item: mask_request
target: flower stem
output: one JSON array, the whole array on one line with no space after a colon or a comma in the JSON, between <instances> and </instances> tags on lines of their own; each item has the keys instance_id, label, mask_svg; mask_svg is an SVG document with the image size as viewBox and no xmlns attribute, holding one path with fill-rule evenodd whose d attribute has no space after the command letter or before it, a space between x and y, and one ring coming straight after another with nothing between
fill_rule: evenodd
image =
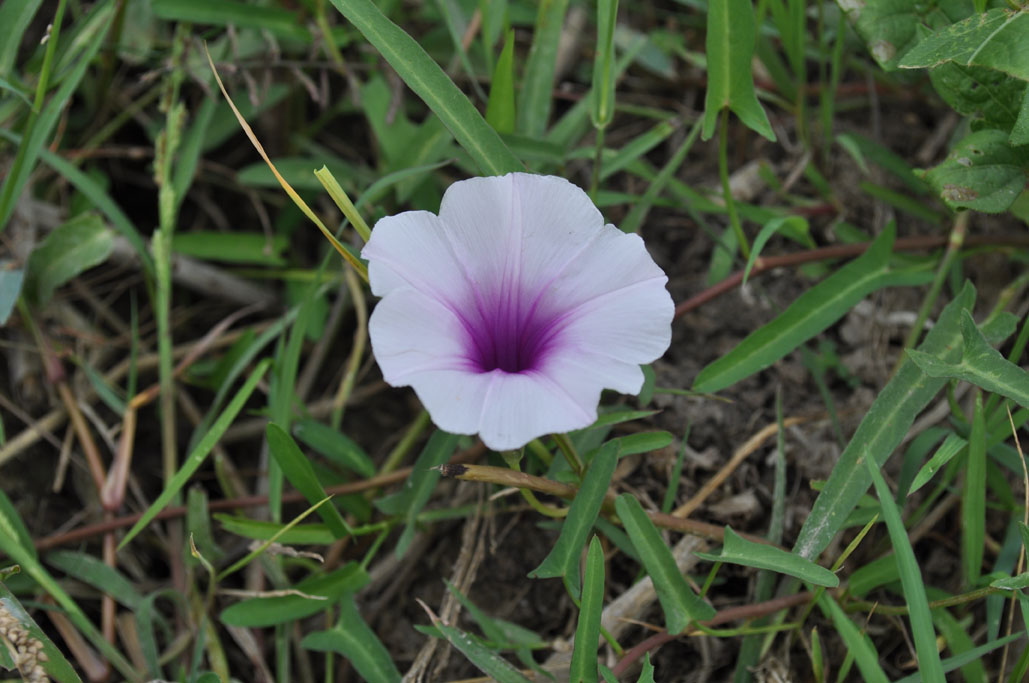
<instances>
[{"instance_id":1,"label":"flower stem","mask_svg":"<svg viewBox=\"0 0 1029 683\"><path fill-rule=\"evenodd\" d=\"M596 131L594 160L591 184L589 195L596 203L596 194L598 190L603 159L604 127L597 127Z\"/></svg>"},{"instance_id":2,"label":"flower stem","mask_svg":"<svg viewBox=\"0 0 1029 683\"><path fill-rule=\"evenodd\" d=\"M568 463L575 473L580 476L584 473L585 468L574 447L570 440L566 434L554 434L553 437L558 445Z\"/></svg>"},{"instance_id":3,"label":"flower stem","mask_svg":"<svg viewBox=\"0 0 1029 683\"><path fill-rule=\"evenodd\" d=\"M736 235L744 261L749 260L750 254L750 247L742 228L731 191L728 169L727 149L728 145L728 122L729 108L722 108L721 117L719 128L719 172L726 206L731 226Z\"/></svg>"},{"instance_id":4,"label":"flower stem","mask_svg":"<svg viewBox=\"0 0 1029 683\"><path fill-rule=\"evenodd\" d=\"M532 508L545 516L555 518L564 518L568 513L569 509L552 506L545 504L538 500L530 489L523 487L519 487L519 491L523 497ZM501 456L512 470L520 473L520 462L522 455L522 451L503 451Z\"/></svg>"}]
</instances>

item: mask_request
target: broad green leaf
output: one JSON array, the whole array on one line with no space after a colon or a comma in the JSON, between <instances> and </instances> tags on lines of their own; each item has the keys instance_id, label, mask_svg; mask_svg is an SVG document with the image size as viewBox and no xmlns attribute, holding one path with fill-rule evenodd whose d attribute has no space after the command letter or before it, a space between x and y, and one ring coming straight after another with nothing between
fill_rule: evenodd
<instances>
[{"instance_id":1,"label":"broad green leaf","mask_svg":"<svg viewBox=\"0 0 1029 683\"><path fill-rule=\"evenodd\" d=\"M929 377L913 363L906 362L879 394L837 462L804 523L794 547L794 552L809 559L815 559L844 525L850 513L867 490L871 480L863 463L864 459L872 459L881 466L901 442L916 417L944 385L946 380ZM967 283L958 296L945 308L919 348L927 353L944 355L948 358L957 358L960 341L960 313L974 304L976 290Z\"/></svg>"},{"instance_id":2,"label":"broad green leaf","mask_svg":"<svg viewBox=\"0 0 1029 683\"><path fill-rule=\"evenodd\" d=\"M40 655L36 661L49 679L61 683L81 683L81 679L59 649L36 623L6 586L0 581L0 612L3 616L5 641L9 641L19 629L27 640L23 645L41 644ZM34 668L23 663L21 673L28 674Z\"/></svg>"},{"instance_id":3,"label":"broad green leaf","mask_svg":"<svg viewBox=\"0 0 1029 683\"><path fill-rule=\"evenodd\" d=\"M593 683L597 682L597 645L600 634L605 578L604 556L602 547L598 537L594 536L590 542L586 560L585 575L574 642L569 678L571 683Z\"/></svg>"},{"instance_id":4,"label":"broad green leaf","mask_svg":"<svg viewBox=\"0 0 1029 683\"><path fill-rule=\"evenodd\" d=\"M965 312L960 321L963 339L962 355L959 362L951 362L934 355L914 350L909 351L909 357L930 377L962 379L986 390L1012 399L1024 407L1029 407L1029 373L1006 359L988 343L969 313Z\"/></svg>"},{"instance_id":5,"label":"broad green leaf","mask_svg":"<svg viewBox=\"0 0 1029 683\"><path fill-rule=\"evenodd\" d=\"M415 463L411 474L400 491L375 501L375 505L386 514L403 516L405 520L405 528L397 542L394 551L397 558L403 557L414 537L417 516L428 501L440 476L438 467L448 461L456 448L458 437L437 429L429 439Z\"/></svg>"},{"instance_id":6,"label":"broad green leaf","mask_svg":"<svg viewBox=\"0 0 1029 683\"><path fill-rule=\"evenodd\" d=\"M617 443L619 451L619 457L624 457L630 455L650 452L661 449L672 443L674 437L670 432L664 431L638 433L612 439L612 443Z\"/></svg>"},{"instance_id":7,"label":"broad green leaf","mask_svg":"<svg viewBox=\"0 0 1029 683\"><path fill-rule=\"evenodd\" d=\"M700 557L712 562L720 562L770 570L778 573L790 575L812 584L834 588L839 585L839 578L831 571L795 554L771 545L767 545L747 540L735 533L730 527L726 526L722 551L719 555L708 553L695 553Z\"/></svg>"},{"instance_id":8,"label":"broad green leaf","mask_svg":"<svg viewBox=\"0 0 1029 683\"><path fill-rule=\"evenodd\" d=\"M755 50L756 32L754 8L750 0L719 0L708 5L706 49L708 75L702 140L710 139L714 132L720 112L727 107L737 115L743 123L766 138L774 142L777 138L755 93L751 62Z\"/></svg>"},{"instance_id":9,"label":"broad green leaf","mask_svg":"<svg viewBox=\"0 0 1029 683\"><path fill-rule=\"evenodd\" d=\"M1029 144L1029 85L1025 89L1016 120L1012 128L1008 142L1013 146L1019 146Z\"/></svg>"},{"instance_id":10,"label":"broad green leaf","mask_svg":"<svg viewBox=\"0 0 1029 683\"><path fill-rule=\"evenodd\" d=\"M387 649L361 616L352 597L348 596L339 602L340 610L339 620L333 628L308 634L301 642L301 648L325 652L335 652L348 660L360 676L366 680L385 683L399 683L401 676Z\"/></svg>"},{"instance_id":11,"label":"broad green leaf","mask_svg":"<svg viewBox=\"0 0 1029 683\"><path fill-rule=\"evenodd\" d=\"M286 524L215 513L214 517L222 526L224 530L237 535L257 540L267 540L275 536L282 530ZM300 524L294 526L277 537L278 542L287 545L328 545L333 543L338 539L326 524Z\"/></svg>"},{"instance_id":12,"label":"broad green leaf","mask_svg":"<svg viewBox=\"0 0 1029 683\"><path fill-rule=\"evenodd\" d=\"M1026 182L1026 170L1029 166L1029 149L1010 147L1007 132L995 129L987 129L974 132L961 140L942 163L926 172L925 178L947 205L953 208L968 208L990 213L997 213L1007 210L1023 190Z\"/></svg>"},{"instance_id":13,"label":"broad green leaf","mask_svg":"<svg viewBox=\"0 0 1029 683\"><path fill-rule=\"evenodd\" d=\"M869 639L859 631L857 627L830 594L823 592L817 603L824 614L831 619L837 632L843 640L849 654L853 656L864 681L868 683L888 683L889 680L879 664L879 657Z\"/></svg>"},{"instance_id":14,"label":"broad green leaf","mask_svg":"<svg viewBox=\"0 0 1029 683\"><path fill-rule=\"evenodd\" d=\"M646 652L642 668L637 683L655 683L654 672L655 674L655 668L651 662L649 657L650 653Z\"/></svg>"},{"instance_id":15,"label":"broad green leaf","mask_svg":"<svg viewBox=\"0 0 1029 683\"><path fill-rule=\"evenodd\" d=\"M485 116L487 122L499 133L513 133L515 129L516 112L514 78L514 32L509 30L504 46L494 69Z\"/></svg>"},{"instance_id":16,"label":"broad green leaf","mask_svg":"<svg viewBox=\"0 0 1029 683\"><path fill-rule=\"evenodd\" d=\"M168 21L178 21L221 26L234 25L241 28L250 28L266 31L277 37L309 43L314 39L297 13L277 6L256 5L235 0L220 0L216 3L205 0L152 0L154 13L158 18Z\"/></svg>"},{"instance_id":17,"label":"broad green leaf","mask_svg":"<svg viewBox=\"0 0 1029 683\"><path fill-rule=\"evenodd\" d=\"M604 128L610 123L614 112L615 92L614 67L615 63L614 44L614 33L617 22L618 0L597 0L597 34L596 51L594 59L592 88L590 92L591 96L591 116L594 127L599 129Z\"/></svg>"},{"instance_id":18,"label":"broad green leaf","mask_svg":"<svg viewBox=\"0 0 1029 683\"><path fill-rule=\"evenodd\" d=\"M104 262L113 250L113 234L97 214L86 213L72 219L57 228L33 251L28 260L24 285L26 297L41 306L49 301L55 289L87 270Z\"/></svg>"},{"instance_id":19,"label":"broad green leaf","mask_svg":"<svg viewBox=\"0 0 1029 683\"><path fill-rule=\"evenodd\" d=\"M345 435L318 421L309 419L297 421L293 429L295 436L301 441L314 450L337 464L350 470L364 477L372 477L375 473L375 467L374 463L361 446Z\"/></svg>"},{"instance_id":20,"label":"broad green leaf","mask_svg":"<svg viewBox=\"0 0 1029 683\"><path fill-rule=\"evenodd\" d=\"M529 137L540 138L545 133L550 115L557 54L566 12L569 5L569 0L541 0L538 7L533 40L524 68L522 90L518 105L518 133Z\"/></svg>"},{"instance_id":21,"label":"broad green leaf","mask_svg":"<svg viewBox=\"0 0 1029 683\"><path fill-rule=\"evenodd\" d=\"M81 581L99 590L101 594L110 595L118 602L130 610L136 610L144 598L126 577L116 569L108 566L101 560L91 555L81 552L58 550L47 554L45 559L48 564Z\"/></svg>"},{"instance_id":22,"label":"broad green leaf","mask_svg":"<svg viewBox=\"0 0 1029 683\"><path fill-rule=\"evenodd\" d=\"M242 409L271 364L271 359L266 359L259 364L222 413L192 451L180 468L167 484L162 492L127 533L119 545L119 549L123 548L175 497L192 475L200 466Z\"/></svg>"},{"instance_id":23,"label":"broad green leaf","mask_svg":"<svg viewBox=\"0 0 1029 683\"><path fill-rule=\"evenodd\" d=\"M936 641L936 636L925 588L921 575L920 568L907 534L907 530L893 496L880 471L878 463L872 458L866 458L865 463L867 471L874 485L893 547L905 599L908 606L910 623L920 672L924 681L945 681Z\"/></svg>"},{"instance_id":24,"label":"broad green leaf","mask_svg":"<svg viewBox=\"0 0 1029 683\"><path fill-rule=\"evenodd\" d=\"M282 234L271 239L262 233L238 231L227 232L207 231L194 231L173 234L172 249L177 253L201 259L232 263L280 266L287 263L282 253L288 245L288 238Z\"/></svg>"},{"instance_id":25,"label":"broad green leaf","mask_svg":"<svg viewBox=\"0 0 1029 683\"><path fill-rule=\"evenodd\" d=\"M1029 50L1025 49L1029 41L1029 12L995 7L982 14L974 14L923 39L904 56L897 65L901 68L913 68L934 67L946 62L955 62L967 66L976 65L995 69L1024 81L1029 81Z\"/></svg>"},{"instance_id":26,"label":"broad green leaf","mask_svg":"<svg viewBox=\"0 0 1029 683\"><path fill-rule=\"evenodd\" d=\"M901 58L921 40L924 25L934 29L945 27L972 14L974 5L967 0L938 0L929 4L915 0L838 0L839 6L853 22L856 30L877 62L888 72L896 69Z\"/></svg>"},{"instance_id":27,"label":"broad green leaf","mask_svg":"<svg viewBox=\"0 0 1029 683\"><path fill-rule=\"evenodd\" d=\"M6 323L21 293L24 276L24 269L10 267L14 263L7 261L0 261L0 327Z\"/></svg>"},{"instance_id":28,"label":"broad green leaf","mask_svg":"<svg viewBox=\"0 0 1029 683\"><path fill-rule=\"evenodd\" d=\"M529 573L529 577L542 578L563 577L573 595L579 595L579 561L580 555L601 508L619 456L619 445L609 442L601 447L593 457L582 483L570 507L569 512L562 524L557 542L540 565Z\"/></svg>"},{"instance_id":29,"label":"broad green leaf","mask_svg":"<svg viewBox=\"0 0 1029 683\"><path fill-rule=\"evenodd\" d=\"M310 577L292 586L289 594L249 598L228 607L220 613L220 619L224 624L249 628L271 626L303 618L334 607L339 600L363 587L370 579L367 573L355 561L328 574Z\"/></svg>"},{"instance_id":30,"label":"broad green leaf","mask_svg":"<svg viewBox=\"0 0 1029 683\"><path fill-rule=\"evenodd\" d=\"M967 441L953 433L951 433L927 462L919 470L912 482L907 495L912 494L921 488L944 466L967 445Z\"/></svg>"},{"instance_id":31,"label":"broad green leaf","mask_svg":"<svg viewBox=\"0 0 1029 683\"><path fill-rule=\"evenodd\" d=\"M510 172L524 171L524 166L512 153L467 98L411 36L383 15L371 0L332 0L333 5L348 19L383 56L407 85L415 92L442 121L484 174L499 175Z\"/></svg>"},{"instance_id":32,"label":"broad green leaf","mask_svg":"<svg viewBox=\"0 0 1029 683\"><path fill-rule=\"evenodd\" d=\"M887 286L920 284L932 280L932 274L923 268L893 268L889 264L895 230L890 225L865 253L804 293L774 320L749 335L731 351L702 369L695 379L693 390L703 393L714 393L766 368L839 320L859 301L872 292Z\"/></svg>"},{"instance_id":33,"label":"broad green leaf","mask_svg":"<svg viewBox=\"0 0 1029 683\"><path fill-rule=\"evenodd\" d=\"M1025 82L1012 78L997 70L976 66L965 66L952 62L947 62L933 69L929 75L934 88L943 100L960 114L970 117L972 129L988 128L1011 129L1019 115L1020 105L1027 89Z\"/></svg>"},{"instance_id":34,"label":"broad green leaf","mask_svg":"<svg viewBox=\"0 0 1029 683\"><path fill-rule=\"evenodd\" d=\"M525 666L545 675L544 669L537 664L532 655L532 649L547 645L539 635L530 630L508 621L489 616L448 581L447 588L457 599L480 628L487 639L498 649L513 649L516 655Z\"/></svg>"},{"instance_id":35,"label":"broad green leaf","mask_svg":"<svg viewBox=\"0 0 1029 683\"><path fill-rule=\"evenodd\" d=\"M310 463L289 434L275 423L268 423L266 433L269 450L287 478L300 493L313 505L325 499L327 495L316 475ZM341 538L350 534L350 529L336 507L331 502L318 506L317 513L337 537Z\"/></svg>"},{"instance_id":36,"label":"broad green leaf","mask_svg":"<svg viewBox=\"0 0 1029 683\"><path fill-rule=\"evenodd\" d=\"M710 620L717 612L693 591L679 570L670 550L638 501L629 494L622 494L616 500L616 511L653 583L664 612L668 633L679 634L692 622Z\"/></svg>"},{"instance_id":37,"label":"broad green leaf","mask_svg":"<svg viewBox=\"0 0 1029 683\"><path fill-rule=\"evenodd\" d=\"M434 615L433 624L447 641L464 655L471 663L498 683L529 683L529 679L524 676L506 660L459 628L445 624Z\"/></svg>"}]
</instances>

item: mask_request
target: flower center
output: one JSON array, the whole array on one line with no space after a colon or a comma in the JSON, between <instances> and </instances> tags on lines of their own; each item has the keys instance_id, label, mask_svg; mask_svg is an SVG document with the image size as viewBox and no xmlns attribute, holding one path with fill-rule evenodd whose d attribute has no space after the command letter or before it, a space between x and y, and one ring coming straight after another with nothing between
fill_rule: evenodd
<instances>
[{"instance_id":1,"label":"flower center","mask_svg":"<svg viewBox=\"0 0 1029 683\"><path fill-rule=\"evenodd\" d=\"M544 315L533 308L524 314L517 311L518 306L497 306L494 310L480 313L475 320L466 322L468 337L466 355L475 372L486 373L496 370L514 374L538 369L544 361L558 330L559 316Z\"/></svg>"}]
</instances>

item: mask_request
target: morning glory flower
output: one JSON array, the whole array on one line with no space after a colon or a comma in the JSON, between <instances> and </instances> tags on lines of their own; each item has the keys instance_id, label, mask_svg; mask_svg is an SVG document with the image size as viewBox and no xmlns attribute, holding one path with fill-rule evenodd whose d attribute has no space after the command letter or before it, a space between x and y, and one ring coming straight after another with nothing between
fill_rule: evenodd
<instances>
[{"instance_id":1,"label":"morning glory flower","mask_svg":"<svg viewBox=\"0 0 1029 683\"><path fill-rule=\"evenodd\" d=\"M670 342L674 305L666 289L667 276L650 257L641 238L606 223L584 190L559 177L514 173L503 176L475 178L454 183L445 192L438 216L427 211L411 211L379 219L361 255L368 260L371 291L381 297L368 325L373 351L387 383L412 387L438 427L454 434L478 434L490 449L511 451L540 436L586 427L595 421L601 392L605 388L631 394L639 393L644 379L640 366L662 356Z\"/></svg>"}]
</instances>

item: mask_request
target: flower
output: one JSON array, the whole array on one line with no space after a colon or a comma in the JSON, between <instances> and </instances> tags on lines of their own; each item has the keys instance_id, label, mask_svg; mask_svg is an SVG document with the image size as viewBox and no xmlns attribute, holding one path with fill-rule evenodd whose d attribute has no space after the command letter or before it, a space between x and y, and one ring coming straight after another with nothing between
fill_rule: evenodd
<instances>
[{"instance_id":1,"label":"flower","mask_svg":"<svg viewBox=\"0 0 1029 683\"><path fill-rule=\"evenodd\" d=\"M586 427L596 420L601 390L607 388L636 395L644 383L640 365L658 359L669 346L674 305L665 287L667 276L653 261L639 236L625 233L607 223L584 191L562 178L514 172L505 176L476 178L453 183L444 195L438 216L427 211L411 211L379 219L361 255L368 260L371 291L381 298L368 325L373 351L388 384L412 387L438 427L456 434L478 434L491 450L513 450L540 436Z\"/></svg>"}]
</instances>

